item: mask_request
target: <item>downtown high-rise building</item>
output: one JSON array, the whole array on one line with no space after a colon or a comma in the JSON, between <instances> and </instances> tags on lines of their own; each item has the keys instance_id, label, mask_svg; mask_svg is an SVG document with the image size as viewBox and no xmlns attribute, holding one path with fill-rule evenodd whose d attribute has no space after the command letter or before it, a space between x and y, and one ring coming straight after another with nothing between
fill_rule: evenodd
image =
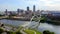
<instances>
[{"instance_id":1,"label":"downtown high-rise building","mask_svg":"<svg viewBox=\"0 0 60 34\"><path fill-rule=\"evenodd\" d=\"M27 6L27 11L29 11L29 6Z\"/></svg>"},{"instance_id":2,"label":"downtown high-rise building","mask_svg":"<svg viewBox=\"0 0 60 34\"><path fill-rule=\"evenodd\" d=\"M35 12L35 5L33 5L33 12Z\"/></svg>"},{"instance_id":3,"label":"downtown high-rise building","mask_svg":"<svg viewBox=\"0 0 60 34\"><path fill-rule=\"evenodd\" d=\"M5 13L6 16L8 12L6 8Z\"/></svg>"},{"instance_id":4,"label":"downtown high-rise building","mask_svg":"<svg viewBox=\"0 0 60 34\"><path fill-rule=\"evenodd\" d=\"M20 9L17 9L18 14L20 11Z\"/></svg>"}]
</instances>

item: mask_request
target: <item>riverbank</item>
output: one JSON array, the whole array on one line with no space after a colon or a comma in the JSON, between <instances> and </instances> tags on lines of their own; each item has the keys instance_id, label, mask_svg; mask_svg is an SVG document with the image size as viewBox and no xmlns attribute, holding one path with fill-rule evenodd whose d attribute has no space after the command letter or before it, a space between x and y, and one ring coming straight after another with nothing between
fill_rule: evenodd
<instances>
[{"instance_id":1,"label":"riverbank","mask_svg":"<svg viewBox=\"0 0 60 34\"><path fill-rule=\"evenodd\" d=\"M26 21L30 21L31 19L31 17L16 17L10 16L12 17L6 16L2 16L1 18L0 16L0 20L4 19L15 20Z\"/></svg>"},{"instance_id":2,"label":"riverbank","mask_svg":"<svg viewBox=\"0 0 60 34\"><path fill-rule=\"evenodd\" d=\"M54 20L47 20L46 22L50 24L56 25L60 25L60 21Z\"/></svg>"},{"instance_id":3,"label":"riverbank","mask_svg":"<svg viewBox=\"0 0 60 34\"><path fill-rule=\"evenodd\" d=\"M26 21L30 21L30 19L27 19L23 18L25 19L21 18L4 18L10 20L15 20Z\"/></svg>"}]
</instances>

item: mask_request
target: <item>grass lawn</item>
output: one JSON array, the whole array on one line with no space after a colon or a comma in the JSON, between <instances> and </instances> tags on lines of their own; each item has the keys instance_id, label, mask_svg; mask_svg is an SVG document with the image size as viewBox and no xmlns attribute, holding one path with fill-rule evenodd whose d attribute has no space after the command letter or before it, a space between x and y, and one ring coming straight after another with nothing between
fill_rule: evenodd
<instances>
[{"instance_id":1,"label":"grass lawn","mask_svg":"<svg viewBox=\"0 0 60 34\"><path fill-rule=\"evenodd\" d=\"M34 34L34 32L30 30L27 29L23 31L26 32L28 34Z\"/></svg>"},{"instance_id":2,"label":"grass lawn","mask_svg":"<svg viewBox=\"0 0 60 34\"><path fill-rule=\"evenodd\" d=\"M42 33L36 30L33 31L36 31L37 34L42 34Z\"/></svg>"},{"instance_id":3,"label":"grass lawn","mask_svg":"<svg viewBox=\"0 0 60 34\"><path fill-rule=\"evenodd\" d=\"M43 34L40 32L35 30L27 29L23 31L26 32L28 34L35 34L36 31L36 34Z\"/></svg>"}]
</instances>

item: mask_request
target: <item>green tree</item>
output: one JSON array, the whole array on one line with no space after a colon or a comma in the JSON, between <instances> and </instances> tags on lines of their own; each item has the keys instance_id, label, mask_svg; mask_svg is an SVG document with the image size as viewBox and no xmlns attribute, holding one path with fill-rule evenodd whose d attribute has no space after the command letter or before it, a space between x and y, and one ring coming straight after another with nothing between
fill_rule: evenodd
<instances>
[{"instance_id":1,"label":"green tree","mask_svg":"<svg viewBox=\"0 0 60 34\"><path fill-rule=\"evenodd\" d=\"M43 34L49 34L51 33L47 30L43 31Z\"/></svg>"},{"instance_id":2,"label":"green tree","mask_svg":"<svg viewBox=\"0 0 60 34\"><path fill-rule=\"evenodd\" d=\"M43 16L41 16L40 21L41 22L43 23L47 21L47 18Z\"/></svg>"},{"instance_id":3,"label":"green tree","mask_svg":"<svg viewBox=\"0 0 60 34\"><path fill-rule=\"evenodd\" d=\"M51 32L51 34L56 34L53 32Z\"/></svg>"},{"instance_id":4,"label":"green tree","mask_svg":"<svg viewBox=\"0 0 60 34\"><path fill-rule=\"evenodd\" d=\"M42 32L44 33L42 34L56 34L53 32L51 32L47 30L46 30Z\"/></svg>"},{"instance_id":5,"label":"green tree","mask_svg":"<svg viewBox=\"0 0 60 34\"><path fill-rule=\"evenodd\" d=\"M15 32L11 31L7 31L7 34L17 34Z\"/></svg>"},{"instance_id":6,"label":"green tree","mask_svg":"<svg viewBox=\"0 0 60 34\"><path fill-rule=\"evenodd\" d=\"M19 31L16 31L16 34L23 34Z\"/></svg>"},{"instance_id":7,"label":"green tree","mask_svg":"<svg viewBox=\"0 0 60 34\"><path fill-rule=\"evenodd\" d=\"M4 32L4 31L1 27L0 29L0 33Z\"/></svg>"}]
</instances>

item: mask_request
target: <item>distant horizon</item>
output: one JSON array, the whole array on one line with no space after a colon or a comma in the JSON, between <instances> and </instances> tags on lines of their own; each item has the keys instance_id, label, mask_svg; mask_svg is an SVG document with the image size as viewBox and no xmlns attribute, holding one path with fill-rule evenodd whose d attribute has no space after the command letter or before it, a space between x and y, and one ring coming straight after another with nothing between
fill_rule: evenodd
<instances>
[{"instance_id":1,"label":"distant horizon","mask_svg":"<svg viewBox=\"0 0 60 34\"><path fill-rule=\"evenodd\" d=\"M60 0L0 0L0 11L5 11L5 9L9 9L7 10L11 11L9 10L16 11L18 8L26 10L26 7L29 6L31 11L32 9L33 11L33 5L37 6L36 7L36 10L56 10L60 11Z\"/></svg>"}]
</instances>

